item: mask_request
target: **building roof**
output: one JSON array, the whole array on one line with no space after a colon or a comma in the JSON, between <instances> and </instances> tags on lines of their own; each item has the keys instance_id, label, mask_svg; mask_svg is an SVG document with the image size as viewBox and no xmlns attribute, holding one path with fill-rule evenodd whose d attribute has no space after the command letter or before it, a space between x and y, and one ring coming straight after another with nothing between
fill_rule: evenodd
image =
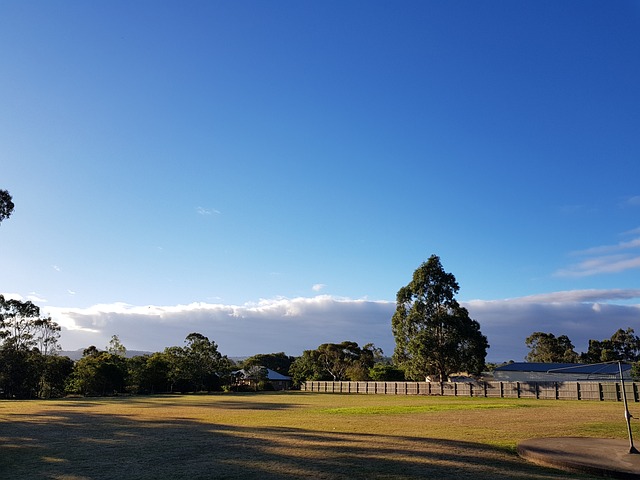
<instances>
[{"instance_id":1,"label":"building roof","mask_svg":"<svg viewBox=\"0 0 640 480\"><path fill-rule=\"evenodd\" d=\"M267 372L268 372L267 378L270 380L285 381L290 381L291 377L283 375L277 372L267 368Z\"/></svg>"},{"instance_id":2,"label":"building roof","mask_svg":"<svg viewBox=\"0 0 640 480\"><path fill-rule=\"evenodd\" d=\"M267 372L267 379L271 381L291 381L291 377L283 375L273 370L266 368L265 369ZM246 370L243 369L232 372L235 375L240 374L244 376L245 375L245 371Z\"/></svg>"},{"instance_id":3,"label":"building roof","mask_svg":"<svg viewBox=\"0 0 640 480\"><path fill-rule=\"evenodd\" d=\"M501 366L496 368L495 371L512 372L534 372L545 373L564 374L619 375L619 370L618 363L590 364L564 363L545 363L523 362L516 362ZM631 369L631 364L622 363L622 369L625 373Z\"/></svg>"}]
</instances>

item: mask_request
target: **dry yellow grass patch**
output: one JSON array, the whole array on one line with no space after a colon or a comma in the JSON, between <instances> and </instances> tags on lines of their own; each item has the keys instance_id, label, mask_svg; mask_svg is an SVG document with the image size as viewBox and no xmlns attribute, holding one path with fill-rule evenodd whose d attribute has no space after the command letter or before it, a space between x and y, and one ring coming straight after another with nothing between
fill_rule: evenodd
<instances>
[{"instance_id":1,"label":"dry yellow grass patch","mask_svg":"<svg viewBox=\"0 0 640 480\"><path fill-rule=\"evenodd\" d=\"M572 435L626 437L622 406L616 403L364 395L305 394L294 393L167 396L15 402L0 402L0 477L16 479L150 479L249 478L272 479L314 478L385 479L436 478L487 480L496 478L537 479L578 478L528 464L512 452L518 441L530 437Z\"/></svg>"}]
</instances>

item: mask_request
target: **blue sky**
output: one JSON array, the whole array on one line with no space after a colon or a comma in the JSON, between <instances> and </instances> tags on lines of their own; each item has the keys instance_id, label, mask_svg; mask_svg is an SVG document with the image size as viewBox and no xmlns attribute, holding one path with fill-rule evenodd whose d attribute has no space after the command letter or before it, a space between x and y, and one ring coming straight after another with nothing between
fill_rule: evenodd
<instances>
[{"instance_id":1,"label":"blue sky","mask_svg":"<svg viewBox=\"0 0 640 480\"><path fill-rule=\"evenodd\" d=\"M325 342L372 342L393 353L390 323L396 292L431 254L439 255L445 269L455 275L461 287L458 297L490 339L489 360L523 359L525 337L536 330L569 335L580 352L589 338L608 338L618 328L640 328L640 61L640 6L637 2L547 1L452 2L376 1L189 2L1 2L0 15L0 188L10 190L16 205L14 216L0 224L0 293L34 301L63 325L62 345L68 349L105 345L117 333L129 349L157 350L181 343L189 332L197 330L215 340L223 353L233 356L282 351L294 355Z\"/></svg>"}]
</instances>

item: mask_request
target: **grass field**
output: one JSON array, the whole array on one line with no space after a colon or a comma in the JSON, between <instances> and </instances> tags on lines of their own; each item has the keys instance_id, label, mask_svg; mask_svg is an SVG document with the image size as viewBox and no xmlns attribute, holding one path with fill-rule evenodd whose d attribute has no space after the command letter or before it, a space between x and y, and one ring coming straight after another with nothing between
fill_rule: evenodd
<instances>
[{"instance_id":1,"label":"grass field","mask_svg":"<svg viewBox=\"0 0 640 480\"><path fill-rule=\"evenodd\" d=\"M621 404L613 402L559 401L408 396L311 394L296 392L288 393L132 397L38 401L0 401L0 478L73 480L88 479L236 479L247 478L272 479L314 478L385 479L536 479L583 478L528 464L514 453L516 444L522 439L544 436L586 436L628 438ZM640 417L640 406L633 405L631 413Z\"/></svg>"}]
</instances>

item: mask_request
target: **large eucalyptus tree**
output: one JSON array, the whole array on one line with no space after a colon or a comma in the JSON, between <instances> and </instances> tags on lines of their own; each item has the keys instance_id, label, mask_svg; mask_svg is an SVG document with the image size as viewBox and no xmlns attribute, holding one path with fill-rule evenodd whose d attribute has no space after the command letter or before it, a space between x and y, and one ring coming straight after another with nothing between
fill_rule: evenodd
<instances>
[{"instance_id":1,"label":"large eucalyptus tree","mask_svg":"<svg viewBox=\"0 0 640 480\"><path fill-rule=\"evenodd\" d=\"M479 374L484 366L488 344L486 337L481 333L479 323L469 317L468 311L454 299L460 288L453 274L445 272L438 256L433 255L415 271L411 282L397 291L396 310L392 318L392 328L396 343L394 361L405 370L406 378L421 380L428 376L435 376L444 382L451 373L466 371L473 374Z\"/></svg>"}]
</instances>

